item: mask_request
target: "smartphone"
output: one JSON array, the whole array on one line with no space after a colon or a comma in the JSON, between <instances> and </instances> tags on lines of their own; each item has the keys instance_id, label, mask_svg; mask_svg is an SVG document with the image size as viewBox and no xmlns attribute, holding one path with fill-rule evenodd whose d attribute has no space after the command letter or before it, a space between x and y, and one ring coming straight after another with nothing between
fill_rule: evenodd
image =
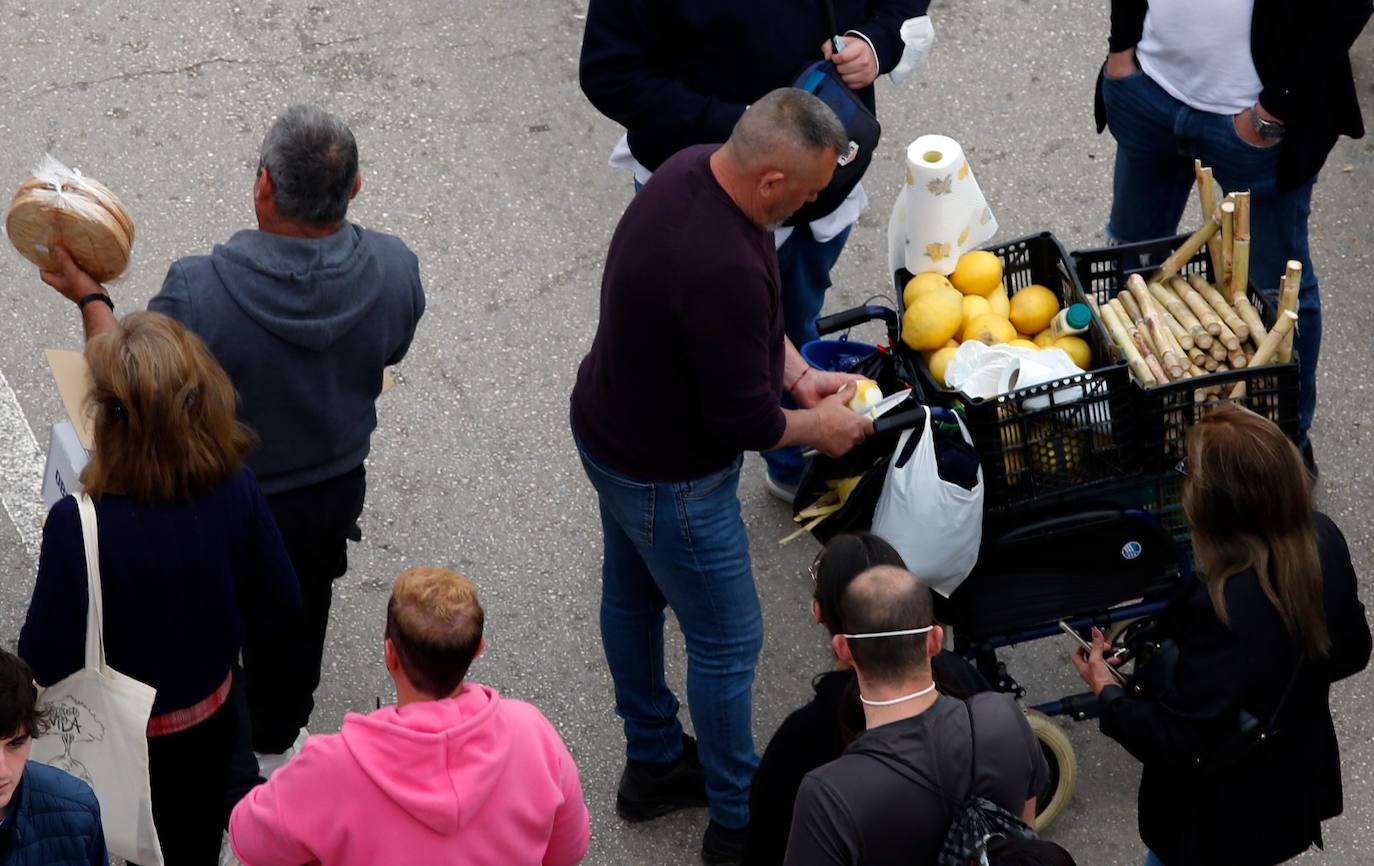
<instances>
[{"instance_id":1,"label":"smartphone","mask_svg":"<svg viewBox=\"0 0 1374 866\"><path fill-rule=\"evenodd\" d=\"M1076 630L1071 627L1063 620L1059 620L1058 624L1062 631L1075 640L1085 653L1090 653L1092 650L1092 644L1081 636ZM1107 664L1108 669L1116 680L1120 683L1125 683L1126 679L1125 675L1113 665Z\"/></svg>"}]
</instances>

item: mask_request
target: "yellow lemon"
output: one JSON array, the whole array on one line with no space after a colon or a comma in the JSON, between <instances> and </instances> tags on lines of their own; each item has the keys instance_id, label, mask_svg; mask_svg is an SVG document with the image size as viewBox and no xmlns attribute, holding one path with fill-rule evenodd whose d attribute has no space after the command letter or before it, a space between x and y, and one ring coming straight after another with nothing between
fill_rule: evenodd
<instances>
[{"instance_id":1,"label":"yellow lemon","mask_svg":"<svg viewBox=\"0 0 1374 866\"><path fill-rule=\"evenodd\" d=\"M1049 326L1050 322L1059 311L1060 307L1058 298L1051 290L1042 285L1032 284L1021 289L1011 296L1009 319L1021 333L1039 333Z\"/></svg>"},{"instance_id":2,"label":"yellow lemon","mask_svg":"<svg viewBox=\"0 0 1374 866\"><path fill-rule=\"evenodd\" d=\"M933 353L929 358L928 367L932 376L942 387L946 387L944 375L949 362L953 357L958 348L944 347Z\"/></svg>"},{"instance_id":3,"label":"yellow lemon","mask_svg":"<svg viewBox=\"0 0 1374 866\"><path fill-rule=\"evenodd\" d=\"M991 307L987 299L983 297L975 295L967 295L962 298L963 319L965 323L973 320L982 315L992 312Z\"/></svg>"},{"instance_id":4,"label":"yellow lemon","mask_svg":"<svg viewBox=\"0 0 1374 866\"><path fill-rule=\"evenodd\" d=\"M848 403L848 408L860 414L867 414L876 404L882 400L884 395L875 381L863 379L856 383L856 394Z\"/></svg>"},{"instance_id":5,"label":"yellow lemon","mask_svg":"<svg viewBox=\"0 0 1374 866\"><path fill-rule=\"evenodd\" d=\"M1040 347L1030 340L1020 338L1008 341L1007 345L1012 346L1035 350L1039 350Z\"/></svg>"},{"instance_id":6,"label":"yellow lemon","mask_svg":"<svg viewBox=\"0 0 1374 866\"><path fill-rule=\"evenodd\" d=\"M954 289L954 287L946 277L938 273L926 272L914 276L906 285L903 291L904 308L911 308L915 298L927 292L940 289Z\"/></svg>"},{"instance_id":7,"label":"yellow lemon","mask_svg":"<svg viewBox=\"0 0 1374 866\"><path fill-rule=\"evenodd\" d=\"M1001 261L995 254L986 251L976 250L961 255L949 280L960 291L965 294L986 296L993 292L1001 283L1003 272Z\"/></svg>"},{"instance_id":8,"label":"yellow lemon","mask_svg":"<svg viewBox=\"0 0 1374 866\"><path fill-rule=\"evenodd\" d=\"M1047 328L1034 336L1033 341L1036 346L1042 349L1052 347L1056 338L1054 334Z\"/></svg>"},{"instance_id":9,"label":"yellow lemon","mask_svg":"<svg viewBox=\"0 0 1374 866\"><path fill-rule=\"evenodd\" d=\"M992 293L987 296L992 312L1004 317L1009 318L1010 306L1008 296L1004 285L999 285Z\"/></svg>"},{"instance_id":10,"label":"yellow lemon","mask_svg":"<svg viewBox=\"0 0 1374 866\"><path fill-rule=\"evenodd\" d=\"M951 289L925 292L913 300L903 315L901 336L904 343L913 350L922 351L938 349L957 334L962 323L962 299L957 291Z\"/></svg>"},{"instance_id":11,"label":"yellow lemon","mask_svg":"<svg viewBox=\"0 0 1374 866\"><path fill-rule=\"evenodd\" d=\"M1092 354L1088 343L1078 336L1063 336L1053 342L1053 347L1064 350L1077 367L1086 371L1090 368L1092 361Z\"/></svg>"},{"instance_id":12,"label":"yellow lemon","mask_svg":"<svg viewBox=\"0 0 1374 866\"><path fill-rule=\"evenodd\" d=\"M1015 329L1008 320L993 313L987 313L965 324L962 333L962 339L965 341L973 339L989 345L1005 343L1017 338Z\"/></svg>"}]
</instances>

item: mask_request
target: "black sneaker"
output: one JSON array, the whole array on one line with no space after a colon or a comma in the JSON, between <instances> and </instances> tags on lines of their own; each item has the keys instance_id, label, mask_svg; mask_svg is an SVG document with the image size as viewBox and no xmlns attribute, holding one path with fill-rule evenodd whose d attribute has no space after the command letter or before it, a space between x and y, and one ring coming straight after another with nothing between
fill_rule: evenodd
<instances>
[{"instance_id":1,"label":"black sneaker","mask_svg":"<svg viewBox=\"0 0 1374 866\"><path fill-rule=\"evenodd\" d=\"M728 866L741 863L743 857L748 831L747 827L730 829L711 821L703 837L702 850L702 861L713 866Z\"/></svg>"},{"instance_id":2,"label":"black sneaker","mask_svg":"<svg viewBox=\"0 0 1374 866\"><path fill-rule=\"evenodd\" d=\"M619 783L616 800L616 812L625 820L634 822L654 819L683 808L703 807L707 805L704 771L699 761L695 739L683 734L683 754L675 762L659 763L628 761Z\"/></svg>"}]
</instances>

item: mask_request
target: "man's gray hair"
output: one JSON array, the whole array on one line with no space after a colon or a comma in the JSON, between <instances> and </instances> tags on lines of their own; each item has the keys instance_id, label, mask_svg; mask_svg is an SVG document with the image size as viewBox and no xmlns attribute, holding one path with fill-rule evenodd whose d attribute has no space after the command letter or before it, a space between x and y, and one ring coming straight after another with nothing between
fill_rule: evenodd
<instances>
[{"instance_id":1,"label":"man's gray hair","mask_svg":"<svg viewBox=\"0 0 1374 866\"><path fill-rule=\"evenodd\" d=\"M730 139L731 148L738 159L748 167L764 162L789 161L799 155L812 156L827 148L843 154L847 149L849 141L843 126L833 111L816 96L797 88L785 87L771 91L748 108L734 127Z\"/></svg>"},{"instance_id":2,"label":"man's gray hair","mask_svg":"<svg viewBox=\"0 0 1374 866\"><path fill-rule=\"evenodd\" d=\"M260 167L266 169L272 181L276 206L283 217L316 226L327 226L345 219L358 171L358 152L353 133L342 120L314 105L293 105L285 110L270 127L261 146Z\"/></svg>"}]
</instances>

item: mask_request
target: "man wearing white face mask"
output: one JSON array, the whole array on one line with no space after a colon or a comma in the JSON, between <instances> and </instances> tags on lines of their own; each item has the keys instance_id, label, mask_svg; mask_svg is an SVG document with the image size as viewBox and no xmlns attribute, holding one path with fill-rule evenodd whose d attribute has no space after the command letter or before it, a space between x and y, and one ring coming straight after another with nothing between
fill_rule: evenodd
<instances>
[{"instance_id":1,"label":"man wearing white face mask","mask_svg":"<svg viewBox=\"0 0 1374 866\"><path fill-rule=\"evenodd\" d=\"M798 795L785 862L788 866L935 863L954 815L950 801L979 795L1031 824L1035 813L1036 797L1049 771L1034 734L1011 695L986 691L962 701L940 695L933 681L930 660L942 646L943 629L934 622L930 590L907 570L880 565L858 575L844 592L842 606L849 633L832 637L836 654L856 670L867 728L840 758L808 774ZM942 794L912 778L914 772L939 784Z\"/></svg>"}]
</instances>

